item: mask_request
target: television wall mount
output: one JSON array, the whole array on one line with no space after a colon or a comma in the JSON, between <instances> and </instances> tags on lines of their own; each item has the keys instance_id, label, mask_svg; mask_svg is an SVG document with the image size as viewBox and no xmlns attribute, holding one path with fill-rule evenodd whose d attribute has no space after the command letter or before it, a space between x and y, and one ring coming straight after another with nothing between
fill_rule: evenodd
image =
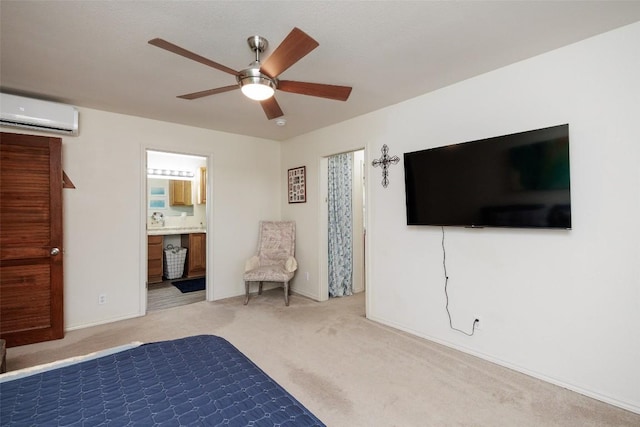
<instances>
[{"instance_id":1,"label":"television wall mount","mask_svg":"<svg viewBox=\"0 0 640 427\"><path fill-rule=\"evenodd\" d=\"M381 165L382 169L382 173L383 177L382 182L382 186L386 189L389 183L388 174L388 169L390 164L397 164L400 160L398 156L389 156L388 152L389 150L388 145L384 144L381 149L382 155L380 159L376 159L372 161L372 166L376 167Z\"/></svg>"}]
</instances>

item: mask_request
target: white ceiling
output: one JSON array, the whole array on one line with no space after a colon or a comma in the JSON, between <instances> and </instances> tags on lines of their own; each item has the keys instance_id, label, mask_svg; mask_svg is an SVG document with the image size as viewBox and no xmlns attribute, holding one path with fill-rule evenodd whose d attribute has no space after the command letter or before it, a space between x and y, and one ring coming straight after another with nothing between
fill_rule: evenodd
<instances>
[{"instance_id":1,"label":"white ceiling","mask_svg":"<svg viewBox=\"0 0 640 427\"><path fill-rule=\"evenodd\" d=\"M640 21L640 1L216 1L0 1L0 89L5 92L63 102L85 107L281 141L406 100L451 84L627 24ZM236 83L233 76L147 44L148 40L159 37L239 71L254 59L245 39L256 34L268 38L270 46L263 59L280 43L293 27L298 27L318 41L320 46L280 75L283 79L352 86L353 91L347 103L277 91L276 97L288 122L283 128L268 120L259 104L244 97L239 90L190 101L175 96Z\"/></svg>"}]
</instances>

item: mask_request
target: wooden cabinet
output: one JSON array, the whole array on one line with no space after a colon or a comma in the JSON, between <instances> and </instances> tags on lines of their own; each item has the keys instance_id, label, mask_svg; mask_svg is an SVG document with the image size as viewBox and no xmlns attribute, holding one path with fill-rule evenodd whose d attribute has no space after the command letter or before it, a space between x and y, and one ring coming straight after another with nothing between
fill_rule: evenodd
<instances>
[{"instance_id":1,"label":"wooden cabinet","mask_svg":"<svg viewBox=\"0 0 640 427\"><path fill-rule=\"evenodd\" d=\"M206 167L200 167L199 185L198 198L198 203L201 204L206 204L206 200L207 178L207 171Z\"/></svg>"},{"instance_id":2,"label":"wooden cabinet","mask_svg":"<svg viewBox=\"0 0 640 427\"><path fill-rule=\"evenodd\" d=\"M190 234L181 235L181 246L187 248L187 256L185 266L185 273L186 277L200 277L206 275L206 233L194 233Z\"/></svg>"},{"instance_id":3,"label":"wooden cabinet","mask_svg":"<svg viewBox=\"0 0 640 427\"><path fill-rule=\"evenodd\" d=\"M163 272L163 236L157 235L159 236L148 236L148 283L155 283L162 282Z\"/></svg>"},{"instance_id":4,"label":"wooden cabinet","mask_svg":"<svg viewBox=\"0 0 640 427\"><path fill-rule=\"evenodd\" d=\"M205 276L206 272L206 233L180 234L180 246L187 249L186 257L183 276L188 278ZM158 283L163 281L164 236L160 235L152 236L148 236L148 283ZM173 245L178 245L174 241Z\"/></svg>"},{"instance_id":5,"label":"wooden cabinet","mask_svg":"<svg viewBox=\"0 0 640 427\"><path fill-rule=\"evenodd\" d=\"M192 188L191 181L179 180L169 180L169 202L170 206L193 206L192 195Z\"/></svg>"}]
</instances>

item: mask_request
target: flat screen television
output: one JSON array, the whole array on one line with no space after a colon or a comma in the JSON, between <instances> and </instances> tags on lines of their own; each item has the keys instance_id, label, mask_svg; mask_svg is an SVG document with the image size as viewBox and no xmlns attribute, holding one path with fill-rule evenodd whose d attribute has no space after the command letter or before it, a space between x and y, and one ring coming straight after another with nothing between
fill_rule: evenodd
<instances>
[{"instance_id":1,"label":"flat screen television","mask_svg":"<svg viewBox=\"0 0 640 427\"><path fill-rule=\"evenodd\" d=\"M407 225L425 225L483 227L553 228L571 229L570 171L569 158L569 125L565 124L557 126L423 150L404 154Z\"/></svg>"}]
</instances>

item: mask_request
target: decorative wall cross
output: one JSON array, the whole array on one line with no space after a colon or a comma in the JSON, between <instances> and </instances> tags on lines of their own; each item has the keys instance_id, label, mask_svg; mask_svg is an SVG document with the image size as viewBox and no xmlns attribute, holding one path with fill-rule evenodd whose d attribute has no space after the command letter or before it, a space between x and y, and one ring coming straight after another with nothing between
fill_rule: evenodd
<instances>
[{"instance_id":1,"label":"decorative wall cross","mask_svg":"<svg viewBox=\"0 0 640 427\"><path fill-rule=\"evenodd\" d=\"M373 167L381 166L383 175L382 184L385 189L389 183L388 176L388 172L389 164L397 164L400 160L398 156L394 156L390 157L388 154L388 147L385 143L381 149L382 153L381 158L373 160L372 165Z\"/></svg>"}]
</instances>

